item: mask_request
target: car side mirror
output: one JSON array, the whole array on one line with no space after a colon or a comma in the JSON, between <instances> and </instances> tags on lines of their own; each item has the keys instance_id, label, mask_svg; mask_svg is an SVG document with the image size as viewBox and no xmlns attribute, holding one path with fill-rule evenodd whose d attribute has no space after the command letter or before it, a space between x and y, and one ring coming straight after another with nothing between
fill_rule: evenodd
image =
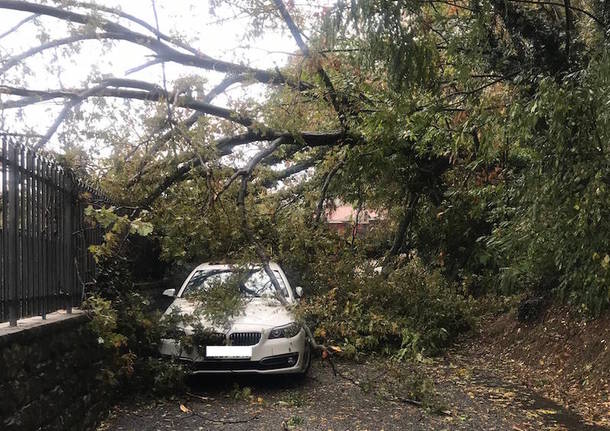
<instances>
[{"instance_id":1,"label":"car side mirror","mask_svg":"<svg viewBox=\"0 0 610 431\"><path fill-rule=\"evenodd\" d=\"M163 291L163 294L164 296L173 297L175 296L175 289L167 289Z\"/></svg>"},{"instance_id":2,"label":"car side mirror","mask_svg":"<svg viewBox=\"0 0 610 431\"><path fill-rule=\"evenodd\" d=\"M297 286L296 288L295 286L295 292L297 297L300 298L303 296L303 288L301 286Z\"/></svg>"}]
</instances>

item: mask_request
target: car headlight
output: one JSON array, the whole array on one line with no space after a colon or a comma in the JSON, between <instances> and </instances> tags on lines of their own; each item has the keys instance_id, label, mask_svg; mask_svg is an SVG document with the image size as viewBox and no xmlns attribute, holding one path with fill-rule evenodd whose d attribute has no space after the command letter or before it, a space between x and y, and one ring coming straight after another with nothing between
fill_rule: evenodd
<instances>
[{"instance_id":1,"label":"car headlight","mask_svg":"<svg viewBox=\"0 0 610 431\"><path fill-rule=\"evenodd\" d=\"M269 339L286 338L291 338L295 336L299 333L301 329L301 325L295 322L293 322L286 325L276 327L271 329L268 337Z\"/></svg>"}]
</instances>

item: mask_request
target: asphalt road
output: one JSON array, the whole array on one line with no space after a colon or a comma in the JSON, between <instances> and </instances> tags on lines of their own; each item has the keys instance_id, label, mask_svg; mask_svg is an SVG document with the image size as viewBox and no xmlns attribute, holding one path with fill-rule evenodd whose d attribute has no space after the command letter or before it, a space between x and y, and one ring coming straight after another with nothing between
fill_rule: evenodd
<instances>
[{"instance_id":1,"label":"asphalt road","mask_svg":"<svg viewBox=\"0 0 610 431\"><path fill-rule=\"evenodd\" d=\"M468 365L467 358L449 357L425 364L393 366L391 373L385 363L338 363L337 368L343 377L335 375L327 362L315 361L308 376L303 379L286 376L269 377L261 376L204 376L189 379L189 393L170 399L157 399L145 398L125 401L114 408L99 430L151 431L156 430L318 430L322 431L365 430L500 430L520 431L565 430L583 431L608 430L585 423L580 417L561 406L523 387L508 381L479 365L474 368ZM416 406L405 401L412 396L412 381L418 382L422 375L433 382L433 386L424 385L427 396L427 406Z\"/></svg>"}]
</instances>

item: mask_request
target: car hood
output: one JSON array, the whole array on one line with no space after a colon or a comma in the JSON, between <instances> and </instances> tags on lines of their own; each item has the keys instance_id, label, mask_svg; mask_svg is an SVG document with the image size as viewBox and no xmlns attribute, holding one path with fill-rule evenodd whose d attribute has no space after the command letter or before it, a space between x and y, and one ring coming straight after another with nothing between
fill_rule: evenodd
<instances>
[{"instance_id":1,"label":"car hood","mask_svg":"<svg viewBox=\"0 0 610 431\"><path fill-rule=\"evenodd\" d=\"M293 314L284 306L275 300L263 298L254 298L248 301L240 314L234 317L225 325L214 325L203 316L200 316L200 322L205 328L220 332L224 332L228 330L234 331L259 331L270 328L287 324L295 320ZM196 303L183 298L176 298L165 313L166 315L174 311L182 315L192 315L196 307ZM193 329L189 326L185 326L185 330Z\"/></svg>"}]
</instances>

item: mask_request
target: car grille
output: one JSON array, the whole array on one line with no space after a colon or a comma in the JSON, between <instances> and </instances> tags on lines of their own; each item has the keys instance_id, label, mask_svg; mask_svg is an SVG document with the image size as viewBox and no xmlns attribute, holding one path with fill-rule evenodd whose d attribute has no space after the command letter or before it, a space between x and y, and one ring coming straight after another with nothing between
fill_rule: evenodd
<instances>
[{"instance_id":1,"label":"car grille","mask_svg":"<svg viewBox=\"0 0 610 431\"><path fill-rule=\"evenodd\" d=\"M201 346L212 345L226 345L226 334L217 332L204 332L199 334L194 335L193 342L197 345Z\"/></svg>"},{"instance_id":2,"label":"car grille","mask_svg":"<svg viewBox=\"0 0 610 431\"><path fill-rule=\"evenodd\" d=\"M256 345L260 340L261 336L261 332L238 332L234 333L231 333L229 337L230 341L231 341L231 345L238 346L249 346Z\"/></svg>"}]
</instances>

